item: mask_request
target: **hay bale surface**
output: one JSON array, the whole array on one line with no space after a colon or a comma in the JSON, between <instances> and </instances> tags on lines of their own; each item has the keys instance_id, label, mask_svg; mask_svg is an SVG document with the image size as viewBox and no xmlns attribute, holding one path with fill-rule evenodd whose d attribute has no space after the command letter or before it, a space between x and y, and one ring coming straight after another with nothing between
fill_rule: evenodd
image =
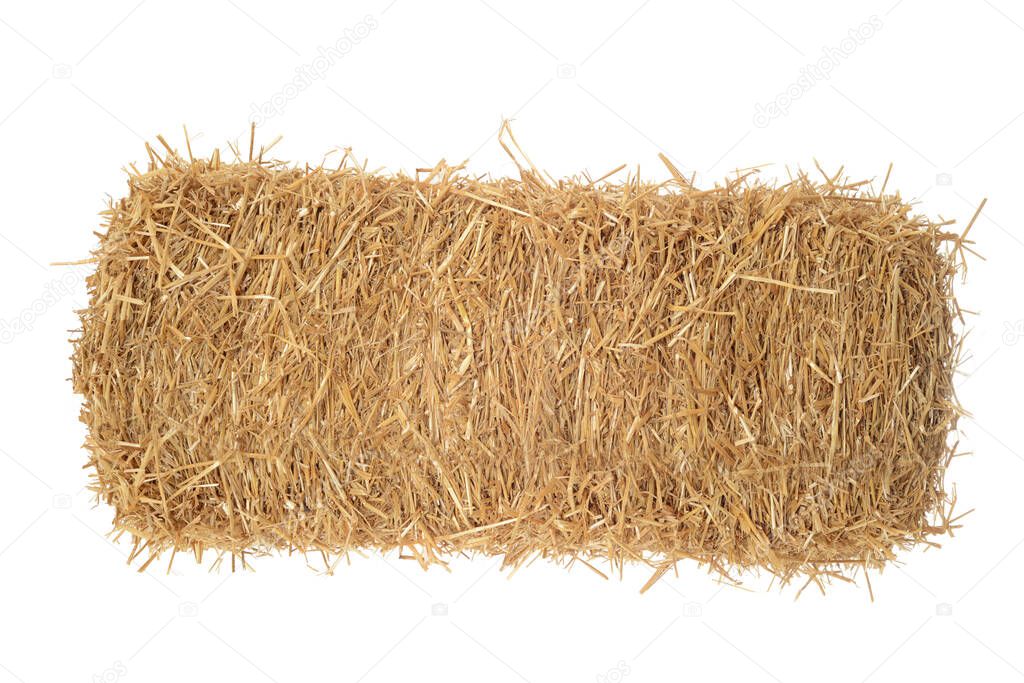
<instances>
[{"instance_id":1,"label":"hay bale surface","mask_svg":"<svg viewBox=\"0 0 1024 683\"><path fill-rule=\"evenodd\" d=\"M951 285L963 239L920 217L896 196L870 194L864 185L803 177L774 188L745 175L713 189L697 190L673 168L671 183L554 181L527 167L519 180L478 180L443 164L410 177L369 172L348 157L336 168L295 169L276 162L196 160L151 151L151 169L129 174L130 193L108 210L73 359L97 493L115 510L114 527L134 538L133 557L212 548L237 556L274 549L323 551L328 559L355 549L402 549L425 566L462 551L502 554L510 566L537 555L565 560L645 561L662 573L681 558L694 558L718 570L762 567L785 577L883 565L895 552L951 528L951 501L942 488L958 411L951 384L958 350Z\"/></svg>"}]
</instances>

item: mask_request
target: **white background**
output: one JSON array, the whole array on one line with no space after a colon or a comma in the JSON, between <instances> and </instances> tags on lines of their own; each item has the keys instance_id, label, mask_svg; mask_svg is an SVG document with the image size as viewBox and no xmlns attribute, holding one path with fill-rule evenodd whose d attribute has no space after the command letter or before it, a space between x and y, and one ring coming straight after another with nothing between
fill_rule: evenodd
<instances>
[{"instance_id":1,"label":"white background","mask_svg":"<svg viewBox=\"0 0 1024 683\"><path fill-rule=\"evenodd\" d=\"M1018 221L1024 145L1024 7L1012 1L805 3L776 7L753 2L543 2L471 0L432 7L413 0L336 3L129 0L105 3L4 3L0 8L0 378L0 681L343 680L551 681L744 680L1015 680L1024 676L1021 495L1024 466L1020 411L1024 318L1020 297L1024 244ZM707 185L739 167L765 164L764 176L785 178L787 168L840 167L856 177L881 179L890 161L895 164L889 187L919 201L920 212L967 222L983 195L991 199L971 233L986 261L974 259L959 300L973 311L959 392L972 417L961 421L963 452L947 474L968 517L939 551L903 553L902 563L872 577L874 603L864 585L833 584L828 591L769 588L769 577L744 576L744 590L725 586L689 563L641 597L648 569L634 566L620 582L538 561L510 578L489 558L462 559L428 572L394 556L358 558L326 577L317 557L259 558L255 574L198 566L188 557L155 563L142 575L125 565L126 544L107 540L112 511L90 499L77 398L70 389L69 336L85 298L82 271L48 265L89 256L105 198L125 192L123 165L144 160L143 142L161 133L179 147L187 123L196 153L235 139L247 146L248 118L329 46L358 29L362 34L311 86L286 98L257 131L260 142L284 134L275 156L315 164L331 149L347 146L389 171L469 158L471 171L504 175L515 170L494 139L501 117L514 117L514 132L535 163L558 176L589 170L596 178L624 161L661 180L660 149ZM756 111L789 91L785 114L755 122ZM804 67L829 60L829 78L807 78ZM850 43L850 31L873 21L873 36Z\"/></svg>"}]
</instances>

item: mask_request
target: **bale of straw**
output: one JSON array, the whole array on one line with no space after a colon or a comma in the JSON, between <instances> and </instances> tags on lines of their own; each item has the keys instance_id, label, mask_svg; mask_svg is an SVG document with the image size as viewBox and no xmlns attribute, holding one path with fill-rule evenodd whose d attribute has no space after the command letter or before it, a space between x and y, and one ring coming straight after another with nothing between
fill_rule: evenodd
<instances>
[{"instance_id":1,"label":"bale of straw","mask_svg":"<svg viewBox=\"0 0 1024 683\"><path fill-rule=\"evenodd\" d=\"M957 416L952 380L959 347L951 288L964 239L919 216L898 197L828 177L768 187L748 173L705 191L692 186L666 159L672 182L552 180L525 166L520 179L475 179L443 163L410 176L368 172L347 154L339 166L297 169L277 162L186 158L168 150L152 156L148 172L131 171L128 196L109 207L73 357L73 386L81 394L95 490L114 510L114 528L134 538L133 557L211 548L236 556L276 549L322 552L328 563L354 549L400 550L427 566L460 552L500 554L508 566L539 556L568 561L649 562L658 575L684 557L719 571L761 567L786 578L884 566L898 551L950 529L952 501L942 487Z\"/></svg>"}]
</instances>

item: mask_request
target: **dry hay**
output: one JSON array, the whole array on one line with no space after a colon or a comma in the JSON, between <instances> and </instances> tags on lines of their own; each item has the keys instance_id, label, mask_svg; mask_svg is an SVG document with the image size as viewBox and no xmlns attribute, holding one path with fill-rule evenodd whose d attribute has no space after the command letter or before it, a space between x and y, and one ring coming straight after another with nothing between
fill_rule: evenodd
<instances>
[{"instance_id":1,"label":"dry hay","mask_svg":"<svg viewBox=\"0 0 1024 683\"><path fill-rule=\"evenodd\" d=\"M961 267L967 237L914 214L901 198L832 176L816 183L803 173L783 186L768 186L746 172L713 189L698 190L665 159L672 181L551 180L524 161L520 179L475 179L443 162L412 177L369 172L347 153L337 166L300 169L252 155L232 162L179 156L160 138L167 152L150 149L150 170L129 173L129 195L109 207L73 357L75 390L82 394L95 491L115 510L114 528L134 538L133 558L213 548L233 558L274 549L321 552L329 564L357 549L398 550L427 566L458 552L501 554L511 567L537 556L573 561L646 562L656 570L651 583L681 558L693 558L723 573L752 568L814 580L884 566L898 551L952 530L952 499L942 487L958 414L952 381L960 346L951 280Z\"/></svg>"}]
</instances>

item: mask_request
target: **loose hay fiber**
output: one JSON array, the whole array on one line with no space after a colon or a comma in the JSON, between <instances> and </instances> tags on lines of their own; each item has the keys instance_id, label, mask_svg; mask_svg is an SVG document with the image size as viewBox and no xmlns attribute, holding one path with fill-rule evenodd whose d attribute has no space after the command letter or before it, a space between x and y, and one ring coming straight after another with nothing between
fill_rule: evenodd
<instances>
[{"instance_id":1,"label":"loose hay fiber","mask_svg":"<svg viewBox=\"0 0 1024 683\"><path fill-rule=\"evenodd\" d=\"M298 169L250 155L247 162L150 152L150 169L129 174L130 193L107 211L73 359L97 493L115 510L114 528L134 538L133 557L153 559L163 551L220 550L233 558L274 549L322 552L328 564L356 549L398 549L426 566L463 551L502 555L514 567L535 556L574 561L646 562L656 570L651 583L681 558L693 558L723 573L752 568L818 580L884 565L896 552L953 528L952 499L942 487L959 410L951 381L960 348L951 280L961 267L965 238L913 213L897 196L827 177L819 184L803 174L780 188L763 185L749 173L709 190L698 190L666 160L672 182L550 180L525 161L520 179L479 180L443 163L410 176L368 172L347 154L339 166Z\"/></svg>"}]
</instances>

